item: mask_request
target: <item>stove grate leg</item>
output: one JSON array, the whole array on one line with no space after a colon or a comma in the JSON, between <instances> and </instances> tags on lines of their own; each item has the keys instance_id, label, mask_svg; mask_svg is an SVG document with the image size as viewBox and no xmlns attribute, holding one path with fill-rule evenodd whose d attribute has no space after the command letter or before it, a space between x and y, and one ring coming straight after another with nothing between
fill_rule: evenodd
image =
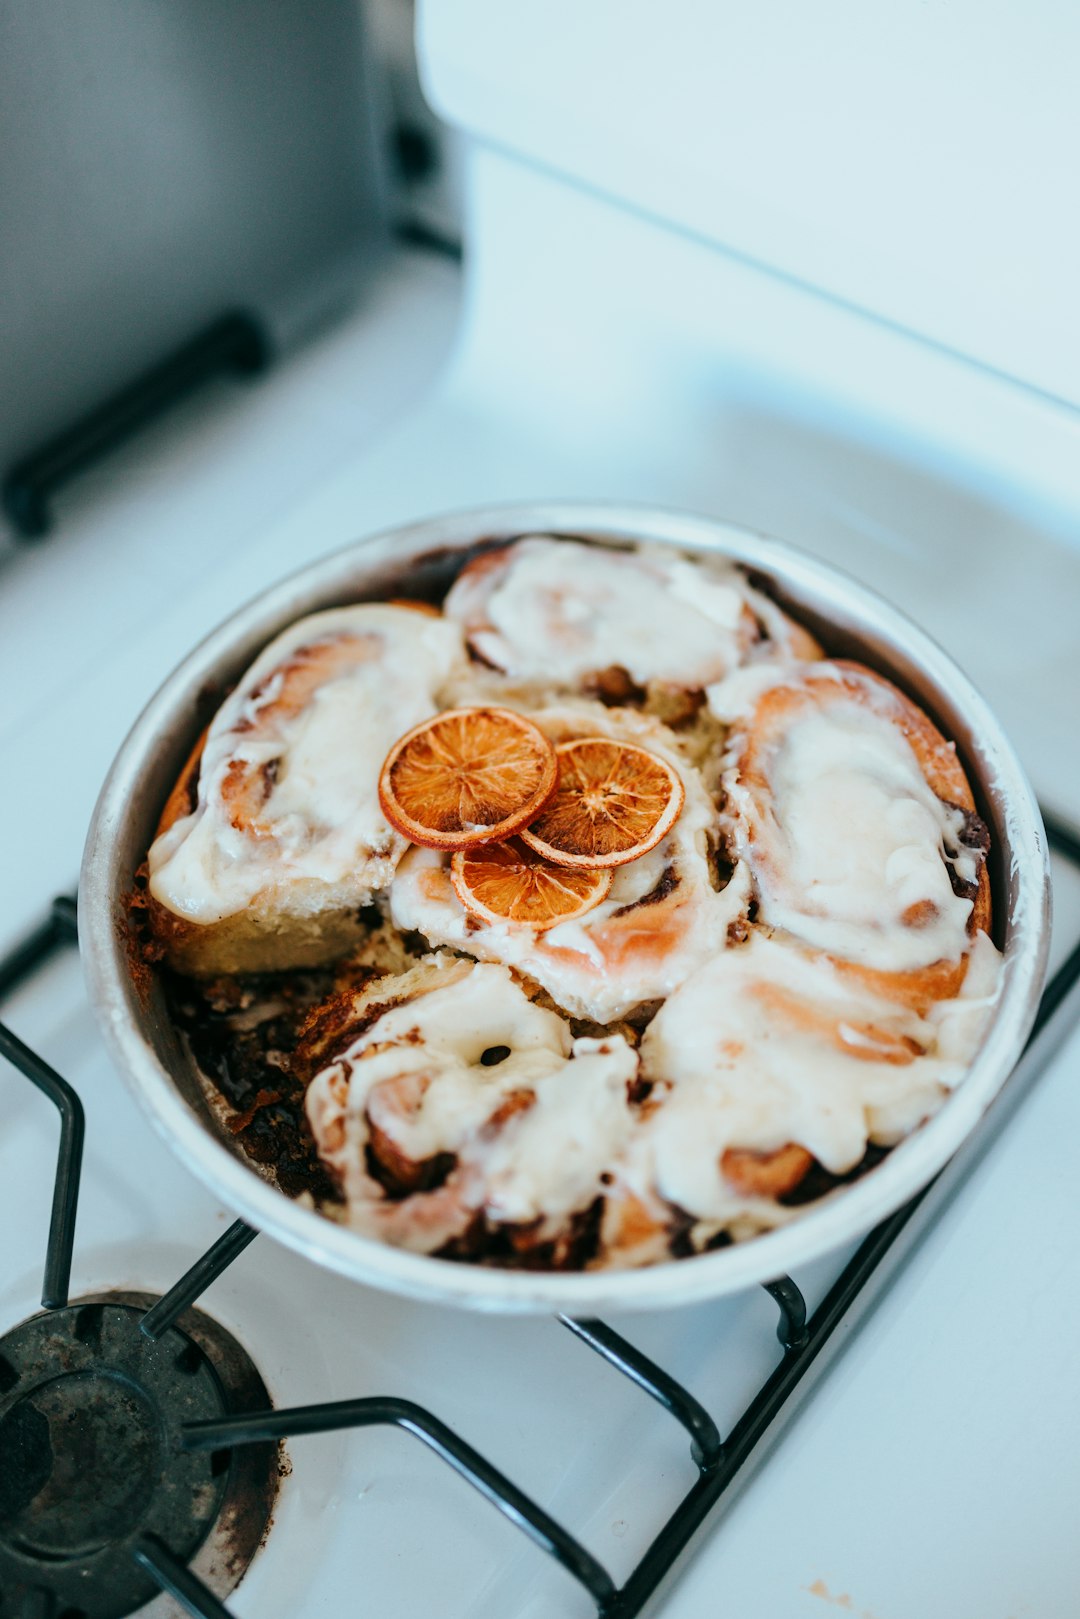
<instances>
[{"instance_id":1,"label":"stove grate leg","mask_svg":"<svg viewBox=\"0 0 1080 1619\"><path fill-rule=\"evenodd\" d=\"M85 1123L83 1105L70 1085L4 1025L0 1023L0 1053L49 1098L60 1113L60 1136L42 1295L42 1306L50 1310L67 1306L81 1170Z\"/></svg>"},{"instance_id":2,"label":"stove grate leg","mask_svg":"<svg viewBox=\"0 0 1080 1619\"><path fill-rule=\"evenodd\" d=\"M777 1336L785 1351L793 1351L802 1348L807 1343L809 1335L807 1324L805 1299L796 1284L787 1275L762 1285L779 1306L779 1319L777 1327Z\"/></svg>"},{"instance_id":3,"label":"stove grate leg","mask_svg":"<svg viewBox=\"0 0 1080 1619\"><path fill-rule=\"evenodd\" d=\"M184 1564L177 1561L165 1545L156 1536L144 1535L136 1544L132 1554L136 1563L150 1575L164 1592L178 1602L185 1611L196 1619L231 1619L230 1612L204 1583Z\"/></svg>"},{"instance_id":4,"label":"stove grate leg","mask_svg":"<svg viewBox=\"0 0 1080 1619\"><path fill-rule=\"evenodd\" d=\"M140 1328L144 1335L152 1340L158 1339L176 1322L179 1317L228 1267L258 1234L257 1230L238 1219L213 1245L141 1319Z\"/></svg>"},{"instance_id":5,"label":"stove grate leg","mask_svg":"<svg viewBox=\"0 0 1080 1619\"><path fill-rule=\"evenodd\" d=\"M723 1452L723 1442L715 1423L703 1406L679 1383L605 1323L595 1319L576 1319L560 1314L558 1320L606 1361L648 1394L671 1414L690 1433L692 1458L703 1472L719 1462Z\"/></svg>"},{"instance_id":6,"label":"stove grate leg","mask_svg":"<svg viewBox=\"0 0 1080 1619\"><path fill-rule=\"evenodd\" d=\"M365 1398L235 1416L213 1421L185 1424L183 1432L185 1449L213 1450L351 1427L396 1426L418 1438L567 1571L591 1594L601 1615L613 1614L618 1594L613 1582L599 1562L549 1515L440 1420L415 1403L399 1398Z\"/></svg>"}]
</instances>

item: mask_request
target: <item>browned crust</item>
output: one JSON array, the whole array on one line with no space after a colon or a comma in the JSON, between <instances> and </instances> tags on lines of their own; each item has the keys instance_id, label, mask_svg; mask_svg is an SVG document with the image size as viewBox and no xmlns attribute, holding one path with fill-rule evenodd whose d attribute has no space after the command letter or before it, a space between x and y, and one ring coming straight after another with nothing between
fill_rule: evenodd
<instances>
[{"instance_id":1,"label":"browned crust","mask_svg":"<svg viewBox=\"0 0 1080 1619\"><path fill-rule=\"evenodd\" d=\"M807 672L798 685L779 685L766 691L757 704L738 763L740 779L765 801L770 797L769 756L790 725L807 709L845 699L881 712L882 698L889 704L888 718L896 725L910 745L926 782L939 798L974 815L975 800L954 744L947 741L930 719L910 698L884 677L855 662L840 659L831 666L841 672L841 679ZM960 991L967 969L967 955L956 961L942 960L911 972L884 971L829 957L838 970L884 998L898 1001L917 1010L935 1001L952 998ZM969 937L990 929L992 917L990 884L984 860L980 865L968 928Z\"/></svg>"},{"instance_id":2,"label":"browned crust","mask_svg":"<svg viewBox=\"0 0 1080 1619\"><path fill-rule=\"evenodd\" d=\"M134 874L131 888L123 900L122 918L119 927L132 984L144 1009L149 1004L155 981L155 969L165 953L164 945L155 938L153 922L153 902L148 889L148 868L145 859Z\"/></svg>"},{"instance_id":3,"label":"browned crust","mask_svg":"<svg viewBox=\"0 0 1080 1619\"><path fill-rule=\"evenodd\" d=\"M824 650L818 641L802 624L790 617L783 609L777 608L785 620L790 640L789 645L790 652L793 657L804 662L824 661L825 655Z\"/></svg>"},{"instance_id":4,"label":"browned crust","mask_svg":"<svg viewBox=\"0 0 1080 1619\"><path fill-rule=\"evenodd\" d=\"M425 1160L413 1160L400 1148L391 1135L372 1121L369 1114L367 1121L368 1133L367 1155L369 1171L393 1200L430 1192L443 1184L457 1165L456 1155L450 1152L440 1152Z\"/></svg>"},{"instance_id":5,"label":"browned crust","mask_svg":"<svg viewBox=\"0 0 1080 1619\"><path fill-rule=\"evenodd\" d=\"M383 1015L401 1003L401 998L389 994L386 999L363 1004L367 1000L366 987L348 989L334 993L312 1011L302 1025L290 1065L292 1073L305 1086L326 1066L344 1051Z\"/></svg>"},{"instance_id":6,"label":"browned crust","mask_svg":"<svg viewBox=\"0 0 1080 1619\"><path fill-rule=\"evenodd\" d=\"M184 945L196 935L197 925L179 917L157 901L147 889L146 898L146 914L150 934L157 947L158 956L172 957L182 952Z\"/></svg>"},{"instance_id":7,"label":"browned crust","mask_svg":"<svg viewBox=\"0 0 1080 1619\"><path fill-rule=\"evenodd\" d=\"M341 1056L360 1036L386 1013L405 1002L453 985L473 970L474 963L462 957L429 981L418 985L414 977L412 989L403 988L400 974L388 977L372 976L337 991L313 1008L301 1026L291 1062L291 1072L305 1086L326 1066Z\"/></svg>"},{"instance_id":8,"label":"browned crust","mask_svg":"<svg viewBox=\"0 0 1080 1619\"><path fill-rule=\"evenodd\" d=\"M466 578L474 584L490 573L502 569L518 541L516 539L508 542L494 545L489 549L477 555L464 566L458 573L455 584Z\"/></svg>"},{"instance_id":9,"label":"browned crust","mask_svg":"<svg viewBox=\"0 0 1080 1619\"><path fill-rule=\"evenodd\" d=\"M793 1191L808 1173L814 1162L811 1154L804 1148L794 1143L788 1143L779 1149L765 1153L739 1148L728 1148L721 1156L720 1167L725 1179L741 1195L776 1199Z\"/></svg>"},{"instance_id":10,"label":"browned crust","mask_svg":"<svg viewBox=\"0 0 1080 1619\"><path fill-rule=\"evenodd\" d=\"M158 960L164 955L170 954L192 936L195 925L180 918L159 903L149 891L146 862L137 875L136 889L131 904L137 908L144 923L141 946L143 959ZM210 727L209 723L201 732L187 757L162 809L154 835L155 841L177 822L193 812L196 806L200 766Z\"/></svg>"},{"instance_id":11,"label":"browned crust","mask_svg":"<svg viewBox=\"0 0 1080 1619\"><path fill-rule=\"evenodd\" d=\"M605 1199L603 1234L603 1247L606 1255L630 1264L649 1263L669 1255L669 1211L654 1204L650 1205L626 1187L620 1187Z\"/></svg>"},{"instance_id":12,"label":"browned crust","mask_svg":"<svg viewBox=\"0 0 1080 1619\"><path fill-rule=\"evenodd\" d=\"M925 712L887 678L851 660L836 660L833 666L844 672L843 689L865 704L873 700L865 694L867 686L878 688L892 699L898 710L896 722L914 751L929 785L939 797L971 811L975 809L974 799L966 776L958 758L955 744L947 741ZM810 674L807 684L829 684Z\"/></svg>"},{"instance_id":13,"label":"browned crust","mask_svg":"<svg viewBox=\"0 0 1080 1619\"><path fill-rule=\"evenodd\" d=\"M906 973L887 972L832 958L833 964L844 976L852 978L883 998L897 1001L919 1012L934 1002L953 998L959 994L969 965L969 956L965 955L955 962L942 960L922 969ZM977 908L985 908L988 927L990 898L988 878L984 867L980 873L978 899L972 913L973 918ZM969 925L969 934L977 931Z\"/></svg>"},{"instance_id":14,"label":"browned crust","mask_svg":"<svg viewBox=\"0 0 1080 1619\"><path fill-rule=\"evenodd\" d=\"M179 820L193 812L196 806L199 771L210 727L208 723L194 744L164 805L155 832L155 840Z\"/></svg>"}]
</instances>

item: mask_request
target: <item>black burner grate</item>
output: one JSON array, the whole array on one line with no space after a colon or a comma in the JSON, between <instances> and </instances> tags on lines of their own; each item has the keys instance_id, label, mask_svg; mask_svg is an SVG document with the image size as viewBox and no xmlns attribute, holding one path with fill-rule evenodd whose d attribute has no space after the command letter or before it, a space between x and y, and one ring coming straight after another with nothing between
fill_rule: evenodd
<instances>
[{"instance_id":1,"label":"black burner grate","mask_svg":"<svg viewBox=\"0 0 1080 1619\"><path fill-rule=\"evenodd\" d=\"M37 1315L0 1340L9 1398L0 1420L0 1450L6 1461L0 1484L0 1581L7 1592L41 1576L60 1603L83 1609L88 1619L125 1614L151 1598L155 1589L133 1555L147 1537L168 1536L184 1561L193 1557L218 1516L226 1482L225 1472L175 1442L189 1422L220 1417L225 1409L220 1385L207 1356L177 1332L169 1344L155 1344L139 1331L139 1310L119 1304L82 1304Z\"/></svg>"},{"instance_id":2,"label":"black burner grate","mask_svg":"<svg viewBox=\"0 0 1080 1619\"><path fill-rule=\"evenodd\" d=\"M1029 1089L1079 1008L1080 946L1078 942L1046 988L1027 1049L982 1124L930 1186L867 1236L809 1320L800 1288L785 1276L766 1285L777 1306L782 1358L725 1437L692 1394L602 1321L559 1318L571 1332L667 1410L687 1431L699 1477L661 1528L625 1583L619 1588L585 1547L431 1412L402 1398L363 1398L276 1411L269 1408L187 1414L179 1428L184 1456L236 1456L290 1436L350 1427L396 1425L426 1444L531 1538L589 1592L602 1619L635 1619L663 1589L706 1524L713 1526L754 1474L808 1394L981 1158ZM48 1313L16 1330L16 1335L66 1314L83 1130L82 1108L73 1090L45 1063L0 1024L0 1052L45 1093L61 1113L61 1137L42 1301ZM185 1559L182 1530L128 1535L128 1561L198 1619L227 1619L227 1610ZM166 1342L194 1301L258 1234L238 1220L164 1297L138 1317L138 1331L148 1348ZM58 947L74 937L75 902L62 898L41 928L0 965L0 998L20 983ZM1080 837L1046 815L1050 846L1080 869ZM58 1613L61 1605L39 1593L21 1610L26 1616ZM6 1397L0 1361L0 1413Z\"/></svg>"}]
</instances>

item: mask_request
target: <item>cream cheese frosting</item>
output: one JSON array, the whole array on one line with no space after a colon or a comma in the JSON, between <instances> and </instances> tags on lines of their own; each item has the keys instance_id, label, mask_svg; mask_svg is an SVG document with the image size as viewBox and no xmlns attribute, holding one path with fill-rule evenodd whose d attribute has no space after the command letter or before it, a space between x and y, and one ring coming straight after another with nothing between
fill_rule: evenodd
<instances>
[{"instance_id":1,"label":"cream cheese frosting","mask_svg":"<svg viewBox=\"0 0 1080 1619\"><path fill-rule=\"evenodd\" d=\"M784 1222L792 1213L772 1198L745 1194L725 1178L722 1165L728 1149L771 1154L794 1140L838 1176L858 1166L869 1144L894 1145L936 1112L964 1074L982 1037L999 988L997 952L984 934L977 936L961 993L921 1014L849 980L826 956L756 932L703 965L670 997L643 1034L639 1076L653 1087L643 1108L629 1100L639 1075L639 1057L620 1035L573 1039L564 1018L531 1002L506 967L435 957L429 982L368 1024L310 1083L305 1104L320 1153L340 1179L349 1223L406 1247L431 1252L462 1235L481 1211L490 1224L537 1225L537 1238L556 1231L611 1186L630 1193L659 1220L666 1208L692 1220L698 1244L722 1228L746 1232ZM408 1163L421 1167L450 1155L443 1182L399 1200L389 1199L368 1167L373 1131L381 1132Z\"/></svg>"},{"instance_id":2,"label":"cream cheese frosting","mask_svg":"<svg viewBox=\"0 0 1080 1619\"><path fill-rule=\"evenodd\" d=\"M560 1223L591 1204L601 1191L600 1177L621 1152L632 1123L627 1089L637 1075L638 1058L621 1036L574 1040L563 1018L530 1002L505 966L452 963L433 973L429 987L384 1013L314 1078L307 1092L307 1112L321 1155L339 1174L351 1224L381 1232L390 1223L396 1242L424 1250L458 1235L479 1211L494 1224ZM412 1164L449 1154L455 1161L442 1186L391 1205L365 1165L374 1127Z\"/></svg>"},{"instance_id":3,"label":"cream cheese frosting","mask_svg":"<svg viewBox=\"0 0 1080 1619\"><path fill-rule=\"evenodd\" d=\"M401 733L437 711L440 688L466 664L461 632L452 621L401 606L365 604L318 613L295 623L265 649L218 712L207 735L200 769L197 806L157 838L149 853L150 891L156 900L177 916L205 925L238 913L267 888L308 880L339 888L359 905L388 884L408 843L387 824L378 803L378 775L384 756Z\"/></svg>"},{"instance_id":4,"label":"cream cheese frosting","mask_svg":"<svg viewBox=\"0 0 1080 1619\"><path fill-rule=\"evenodd\" d=\"M768 1225L786 1216L772 1199L744 1197L724 1179L720 1161L729 1147L769 1154L794 1141L836 1175L857 1167L870 1142L892 1146L932 1115L962 1078L982 1038L999 987L998 955L985 933L976 939L959 997L936 1003L924 1016L853 981L822 955L755 931L749 939L706 964L667 1000L645 1032L640 1050L644 1075L658 1082L647 1117L635 1133L623 1177L644 1196L655 1193L717 1229L749 1213Z\"/></svg>"},{"instance_id":5,"label":"cream cheese frosting","mask_svg":"<svg viewBox=\"0 0 1080 1619\"><path fill-rule=\"evenodd\" d=\"M725 815L733 846L752 869L761 920L839 958L886 972L911 972L939 961L959 961L967 949L972 900L954 891L949 865L963 884L972 884L977 876L976 855L962 843L966 819L963 807L943 801L928 782L913 749L889 708L889 689L871 689L873 701L859 701L838 681L824 702L801 704L775 737L758 745L751 769L734 746L737 763L724 773ZM815 692L830 676L830 665L812 665Z\"/></svg>"},{"instance_id":6,"label":"cream cheese frosting","mask_svg":"<svg viewBox=\"0 0 1080 1619\"><path fill-rule=\"evenodd\" d=\"M506 550L484 557L461 576L446 598L445 612L465 626L471 646L482 659L515 679L566 686L613 667L624 668L639 686L654 681L695 688L721 679L738 662L759 633L745 580L735 569L719 563L706 566L662 549L618 550L537 535L524 538Z\"/></svg>"}]
</instances>

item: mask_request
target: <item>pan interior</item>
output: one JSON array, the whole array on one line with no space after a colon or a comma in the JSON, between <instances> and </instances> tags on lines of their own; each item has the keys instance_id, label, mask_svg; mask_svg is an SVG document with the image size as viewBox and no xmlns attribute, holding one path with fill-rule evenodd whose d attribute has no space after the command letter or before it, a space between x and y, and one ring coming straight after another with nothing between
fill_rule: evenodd
<instances>
[{"instance_id":1,"label":"pan interior","mask_svg":"<svg viewBox=\"0 0 1080 1619\"><path fill-rule=\"evenodd\" d=\"M812 630L830 655L855 658L887 676L912 696L955 743L992 838L990 876L994 900L995 942L1006 956L1005 1004L1022 956L1025 968L1015 994L1031 1004L1014 1013L1013 1046L1031 1022L1044 968L1046 881L1042 831L1018 766L973 692L926 637L861 587L785 546L703 521L642 510L607 517L589 508L536 508L462 516L377 538L317 564L253 603L204 642L154 698L122 750L99 803L84 865L83 938L92 990L128 1076L160 1127L162 1120L147 1087L149 1057L156 1095L171 1089L211 1140L192 1165L214 1186L223 1151L242 1166L245 1177L271 1177L245 1156L208 1100L215 1088L198 1069L169 1012L160 980L131 968L126 903L167 795L200 730L260 649L280 630L307 613L348 603L398 596L438 601L475 550L536 531L618 547L641 539L670 543L690 553L713 553L745 565L757 583ZM323 1251L316 1226L331 1223L272 1192L291 1228L280 1235L334 1266L360 1276L371 1274L363 1252L379 1245L333 1227L333 1256ZM417 1270L467 1272L474 1268L398 1255L415 1274L409 1291L426 1291ZM1038 870L1016 858L1019 837L1035 842ZM1007 1065L986 1092L988 1103L1007 1071ZM140 1043L145 1050L133 1074L132 1054ZM909 1195L929 1176L925 1172L906 1188ZM468 1281L454 1282L456 1294L469 1293ZM684 1260L653 1269L687 1269ZM694 1267L726 1257L695 1258ZM812 1211L795 1225L814 1223Z\"/></svg>"}]
</instances>

